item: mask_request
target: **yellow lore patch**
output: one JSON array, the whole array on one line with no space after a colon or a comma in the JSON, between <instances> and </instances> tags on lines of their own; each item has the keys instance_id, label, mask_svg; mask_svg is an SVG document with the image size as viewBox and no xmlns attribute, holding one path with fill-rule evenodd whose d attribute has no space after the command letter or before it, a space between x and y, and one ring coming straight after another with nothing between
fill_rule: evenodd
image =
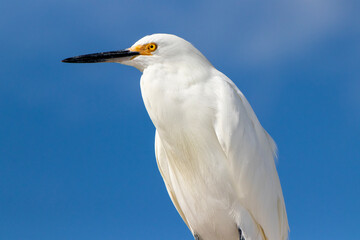
<instances>
[{"instance_id":1,"label":"yellow lore patch","mask_svg":"<svg viewBox=\"0 0 360 240\"><path fill-rule=\"evenodd\" d=\"M152 51L153 52L157 49L157 45L154 43L148 43L150 44L141 45L137 45L130 48L128 49L131 51L135 51L140 53L140 55L152 55Z\"/></svg>"}]
</instances>

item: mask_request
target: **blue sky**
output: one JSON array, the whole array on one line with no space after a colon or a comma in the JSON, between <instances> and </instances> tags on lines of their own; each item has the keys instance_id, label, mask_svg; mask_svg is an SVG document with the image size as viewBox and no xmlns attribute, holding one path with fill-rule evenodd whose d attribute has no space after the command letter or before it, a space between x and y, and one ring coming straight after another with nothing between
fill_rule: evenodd
<instances>
[{"instance_id":1,"label":"blue sky","mask_svg":"<svg viewBox=\"0 0 360 240\"><path fill-rule=\"evenodd\" d=\"M233 80L247 97L261 122L278 144L279 152L278 170L283 188L291 231L289 239L356 239L360 216L359 198L360 193L360 22L358 17L359 1L322 0L266 1L167 1L163 0L141 1L80 0L44 1L0 0L0 157L0 239L8 240L137 239L193 239L169 199L155 162L153 141L155 130L144 108L139 89L140 72L135 69L117 64L64 64L60 62L63 58L81 54L127 48L144 35L161 32L176 34L190 41L220 70Z\"/></svg>"}]
</instances>

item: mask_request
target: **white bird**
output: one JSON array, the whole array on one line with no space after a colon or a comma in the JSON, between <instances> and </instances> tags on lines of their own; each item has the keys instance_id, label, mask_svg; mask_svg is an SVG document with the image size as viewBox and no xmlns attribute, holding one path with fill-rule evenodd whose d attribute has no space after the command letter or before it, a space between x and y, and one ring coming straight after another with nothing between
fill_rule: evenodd
<instances>
[{"instance_id":1,"label":"white bird","mask_svg":"<svg viewBox=\"0 0 360 240\"><path fill-rule=\"evenodd\" d=\"M168 34L153 34L142 38L131 47L125 50L84 55L63 60L70 63L115 62L135 67L143 73L141 77L141 91L144 103L151 119L156 128L155 139L155 150L158 166L171 199L177 210L195 238L201 240L287 240L289 230L287 216L281 187L274 160L276 156L276 146L273 140L260 124L250 105L242 93L230 79L215 68L192 44L177 36Z\"/></svg>"}]
</instances>

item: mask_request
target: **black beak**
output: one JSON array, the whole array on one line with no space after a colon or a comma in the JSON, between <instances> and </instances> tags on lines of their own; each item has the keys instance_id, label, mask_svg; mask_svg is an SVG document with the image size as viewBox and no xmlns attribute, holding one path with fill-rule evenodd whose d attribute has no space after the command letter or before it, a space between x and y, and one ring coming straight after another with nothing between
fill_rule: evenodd
<instances>
[{"instance_id":1,"label":"black beak","mask_svg":"<svg viewBox=\"0 0 360 240\"><path fill-rule=\"evenodd\" d=\"M82 55L74 57L64 59L62 62L69 63L90 63L109 62L116 62L114 61L121 59L119 58L130 57L140 55L140 53L138 52L127 50L121 50L119 51L114 51L98 53Z\"/></svg>"}]
</instances>

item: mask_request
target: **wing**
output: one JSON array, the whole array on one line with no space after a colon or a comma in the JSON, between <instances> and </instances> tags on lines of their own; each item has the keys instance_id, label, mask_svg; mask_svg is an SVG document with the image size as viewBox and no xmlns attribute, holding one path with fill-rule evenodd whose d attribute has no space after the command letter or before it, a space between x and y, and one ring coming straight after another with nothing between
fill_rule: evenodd
<instances>
[{"instance_id":1,"label":"wing","mask_svg":"<svg viewBox=\"0 0 360 240\"><path fill-rule=\"evenodd\" d=\"M276 157L276 146L274 142L267 132L263 129L258 120L250 105L244 96L231 80L220 72L216 78L217 92L216 121L215 119L214 128L221 146L227 158L227 162L235 183L237 187L240 203L250 214L258 226L260 231L264 233L265 239L272 240L286 240L288 233L288 223L282 191L274 160Z\"/></svg>"},{"instance_id":2,"label":"wing","mask_svg":"<svg viewBox=\"0 0 360 240\"><path fill-rule=\"evenodd\" d=\"M171 199L175 207L185 223L188 227L190 229L189 225L182 210L181 209L175 194L173 191L173 187L171 183L170 176L171 178L170 174L167 157L164 149L162 145L161 140L159 136L157 131L156 130L155 137L155 153L158 166L160 172L164 181L166 188Z\"/></svg>"}]
</instances>

